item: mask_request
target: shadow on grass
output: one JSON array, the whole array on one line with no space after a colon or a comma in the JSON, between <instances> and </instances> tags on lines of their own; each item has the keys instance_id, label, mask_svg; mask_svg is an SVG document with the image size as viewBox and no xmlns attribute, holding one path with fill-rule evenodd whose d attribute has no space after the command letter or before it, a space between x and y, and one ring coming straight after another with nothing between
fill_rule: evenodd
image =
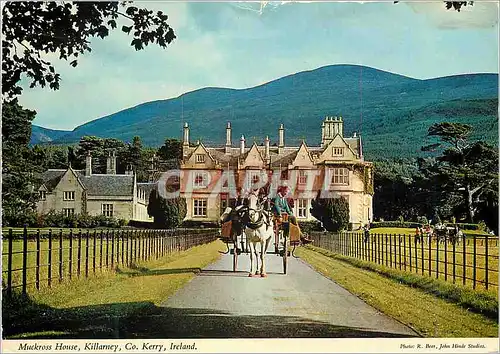
<instances>
[{"instance_id":1,"label":"shadow on grass","mask_svg":"<svg viewBox=\"0 0 500 354\"><path fill-rule=\"evenodd\" d=\"M249 315L242 316L216 310L195 308L186 309L159 307L150 302L140 302L105 304L63 309L57 309L35 303L29 299L16 297L9 302L4 296L3 313L4 338L12 339L17 338L33 339L50 338L54 339L73 338L125 338L129 339L140 338L291 338L348 338L363 337L368 338L387 337L409 337L405 335L361 328L332 325L328 323L295 316Z\"/></svg>"},{"instance_id":2,"label":"shadow on grass","mask_svg":"<svg viewBox=\"0 0 500 354\"><path fill-rule=\"evenodd\" d=\"M126 275L133 277L140 276L147 276L164 275L173 274L190 273L194 273L196 274L201 272L201 268L185 268L163 269L157 269L153 270L148 268L142 267L130 267L136 271L131 271L123 270L118 268L116 273Z\"/></svg>"}]
</instances>

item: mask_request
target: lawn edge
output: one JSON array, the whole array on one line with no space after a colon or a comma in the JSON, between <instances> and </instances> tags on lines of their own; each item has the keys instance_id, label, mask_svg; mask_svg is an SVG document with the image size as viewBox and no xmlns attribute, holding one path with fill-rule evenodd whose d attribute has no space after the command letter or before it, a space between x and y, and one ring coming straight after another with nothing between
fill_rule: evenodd
<instances>
[{"instance_id":1,"label":"lawn edge","mask_svg":"<svg viewBox=\"0 0 500 354\"><path fill-rule=\"evenodd\" d=\"M304 248L330 258L346 263L352 266L378 274L386 278L391 280L419 290L451 303L455 304L469 311L482 315L486 318L498 321L499 310L498 303L498 298L492 294L484 292L480 292L462 287L452 283L439 280L400 270L388 268L380 265L350 257L339 255L327 250L314 246L309 245ZM469 296L476 300L478 296L487 300L496 305L489 308L482 307L475 301L469 301Z\"/></svg>"}]
</instances>

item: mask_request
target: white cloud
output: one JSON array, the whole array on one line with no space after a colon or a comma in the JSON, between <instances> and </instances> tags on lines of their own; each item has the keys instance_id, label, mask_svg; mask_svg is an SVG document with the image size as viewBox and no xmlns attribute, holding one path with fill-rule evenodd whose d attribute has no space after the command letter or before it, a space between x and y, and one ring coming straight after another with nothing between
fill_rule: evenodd
<instances>
[{"instance_id":1,"label":"white cloud","mask_svg":"<svg viewBox=\"0 0 500 354\"><path fill-rule=\"evenodd\" d=\"M498 18L499 4L497 1L493 2L487 2L475 1L473 5L463 6L459 12L453 9L446 9L444 2L440 1L438 2L435 1L431 2L410 2L405 3L412 8L415 13L426 16L430 22L440 28L447 29L457 29L470 27L473 28L489 28L498 26Z\"/></svg>"}]
</instances>

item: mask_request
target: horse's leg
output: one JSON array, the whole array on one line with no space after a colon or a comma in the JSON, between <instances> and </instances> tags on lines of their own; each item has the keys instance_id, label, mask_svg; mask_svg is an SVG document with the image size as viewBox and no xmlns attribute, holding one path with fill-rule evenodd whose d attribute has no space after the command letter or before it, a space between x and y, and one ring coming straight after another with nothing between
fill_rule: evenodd
<instances>
[{"instance_id":1,"label":"horse's leg","mask_svg":"<svg viewBox=\"0 0 500 354\"><path fill-rule=\"evenodd\" d=\"M258 252L257 243L253 243L253 251L255 254L256 262L255 275L259 275L259 256Z\"/></svg>"},{"instance_id":2,"label":"horse's leg","mask_svg":"<svg viewBox=\"0 0 500 354\"><path fill-rule=\"evenodd\" d=\"M267 250L272 240L272 236L263 241L262 243L261 252L261 263L262 261L261 270L261 276L263 277L267 277L267 274L265 270L265 257L267 253Z\"/></svg>"},{"instance_id":3,"label":"horse's leg","mask_svg":"<svg viewBox=\"0 0 500 354\"><path fill-rule=\"evenodd\" d=\"M264 261L265 255L265 242L262 238L261 240L260 245L260 254L261 262L260 273L261 277L266 277L267 275L265 272L265 265Z\"/></svg>"},{"instance_id":4,"label":"horse's leg","mask_svg":"<svg viewBox=\"0 0 500 354\"><path fill-rule=\"evenodd\" d=\"M253 275L253 258L254 244L251 242L249 242L248 241L248 238L247 240L248 244L249 243L250 250L250 264L249 277L252 277Z\"/></svg>"}]
</instances>

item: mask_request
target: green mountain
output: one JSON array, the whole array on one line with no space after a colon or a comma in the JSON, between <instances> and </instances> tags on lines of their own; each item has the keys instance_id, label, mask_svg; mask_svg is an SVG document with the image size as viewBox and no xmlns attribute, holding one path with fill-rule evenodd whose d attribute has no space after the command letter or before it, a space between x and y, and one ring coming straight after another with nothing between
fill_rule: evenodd
<instances>
[{"instance_id":1,"label":"green mountain","mask_svg":"<svg viewBox=\"0 0 500 354\"><path fill-rule=\"evenodd\" d=\"M32 131L30 144L50 143L72 132L71 131L57 130L45 128L32 124Z\"/></svg>"},{"instance_id":2,"label":"green mountain","mask_svg":"<svg viewBox=\"0 0 500 354\"><path fill-rule=\"evenodd\" d=\"M287 76L256 87L244 89L206 88L184 94L176 98L145 103L81 125L68 134L53 140L58 143L73 143L85 135L112 137L128 141L138 134L147 145L160 146L166 137L181 138L183 122L188 122L191 128L190 135L192 140L200 139L207 144L224 144L226 122L231 120L233 129L233 144L237 144L242 133L248 141L262 142L268 134L272 144L277 141L279 123L285 124L285 141L287 145L298 144L302 138L310 145L319 143L321 136L321 123L325 116L343 116L345 136L349 136L355 132L363 136L365 157L411 157L418 153L420 146L424 145L427 128L433 123L445 120L472 124L475 129L473 138L483 138L498 145L498 74L469 74L425 80L419 80L367 67L352 65L332 65Z\"/></svg>"}]
</instances>

